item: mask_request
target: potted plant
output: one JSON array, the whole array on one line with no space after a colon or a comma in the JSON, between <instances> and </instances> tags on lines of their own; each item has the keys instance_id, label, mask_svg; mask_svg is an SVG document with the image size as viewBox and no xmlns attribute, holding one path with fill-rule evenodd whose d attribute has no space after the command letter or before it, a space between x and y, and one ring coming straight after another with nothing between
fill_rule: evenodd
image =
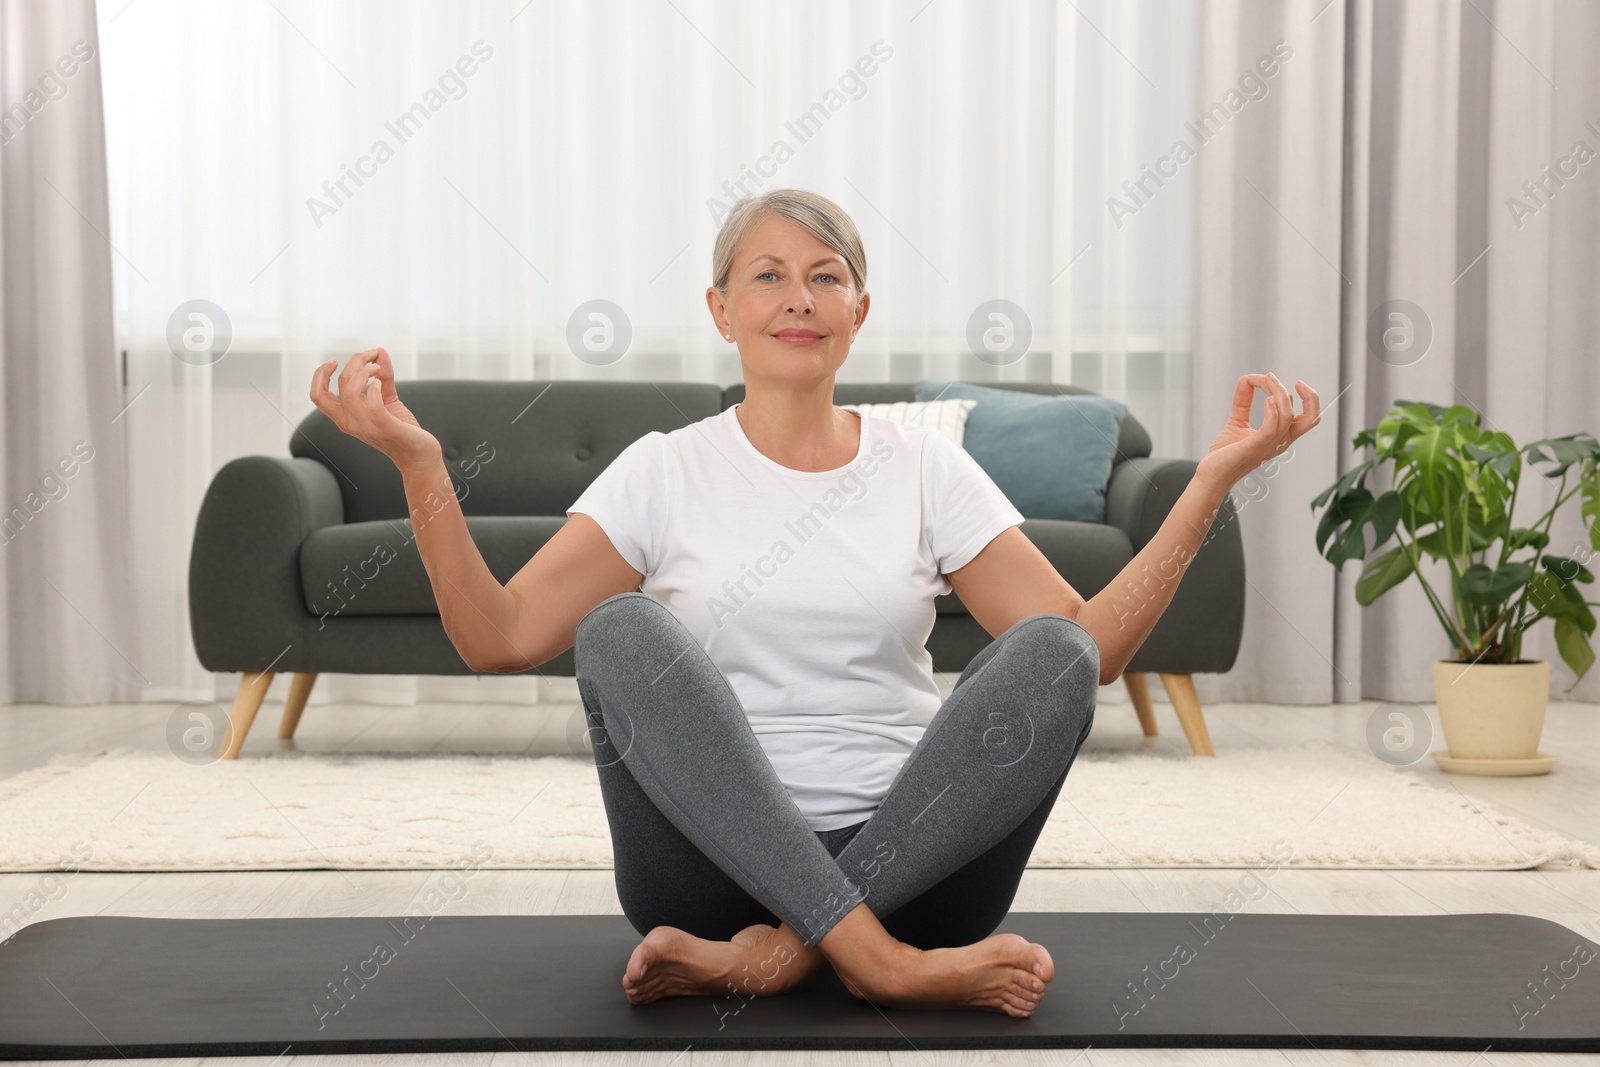
<instances>
[{"instance_id":1,"label":"potted plant","mask_svg":"<svg viewBox=\"0 0 1600 1067\"><path fill-rule=\"evenodd\" d=\"M1552 619L1557 651L1579 679L1594 662L1595 601L1587 600L1581 587L1595 581L1587 564L1600 549L1600 443L1589 433L1544 439L1519 447L1507 434L1485 429L1473 407L1400 401L1375 427L1358 432L1351 444L1371 453L1312 501L1312 509L1322 509L1316 535L1319 552L1336 567L1368 557L1354 590L1363 607L1414 575L1454 648L1455 658L1434 663L1434 689L1449 755L1433 754L1444 769L1465 773L1518 774L1547 772L1556 759L1538 752L1548 693L1549 663L1522 658L1523 633L1542 619ZM1518 526L1514 515L1523 476L1531 468L1558 482L1553 504L1529 525ZM1575 546L1575 556L1548 552L1553 518L1576 496L1590 547ZM1424 573L1423 559L1442 562L1449 572L1449 589L1437 589ZM1375 493L1366 483L1381 471L1390 488Z\"/></svg>"}]
</instances>

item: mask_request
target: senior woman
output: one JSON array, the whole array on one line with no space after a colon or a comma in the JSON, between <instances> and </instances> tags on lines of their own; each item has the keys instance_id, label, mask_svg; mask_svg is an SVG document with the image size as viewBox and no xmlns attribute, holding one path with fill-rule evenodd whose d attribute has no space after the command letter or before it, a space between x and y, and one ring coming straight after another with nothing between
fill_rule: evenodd
<instances>
[{"instance_id":1,"label":"senior woman","mask_svg":"<svg viewBox=\"0 0 1600 1067\"><path fill-rule=\"evenodd\" d=\"M523 672L572 647L614 847L616 887L625 913L643 936L621 978L633 1004L678 995L770 995L787 991L827 962L856 996L889 1007L989 1009L1024 1018L1035 1010L1055 969L1045 947L996 929L1007 912L1034 844L1093 721L1096 688L1117 678L1171 599L1177 580L1160 585L1135 613L1111 601L1111 588L1193 558L1231 485L1319 422L1318 394L1300 381L1301 412L1274 374L1241 377L1228 420L1162 526L1106 591L1084 600L1018 528L1023 518L963 449L939 433L834 407L834 379L869 311L864 248L853 221L829 199L801 190L776 190L738 203L716 237L707 306L722 337L738 346L747 393L742 404L669 433L651 432L627 447L570 506L568 522L502 587L470 538L437 442L398 400L388 352L373 348L349 359L332 394L333 360L314 373L311 398L343 430L383 451L400 469L410 506L440 500L414 532L448 634L468 665L485 672ZM991 637L941 704L925 643L934 621L934 597L952 589ZM1250 426L1255 389L1266 392L1262 426Z\"/></svg>"}]
</instances>

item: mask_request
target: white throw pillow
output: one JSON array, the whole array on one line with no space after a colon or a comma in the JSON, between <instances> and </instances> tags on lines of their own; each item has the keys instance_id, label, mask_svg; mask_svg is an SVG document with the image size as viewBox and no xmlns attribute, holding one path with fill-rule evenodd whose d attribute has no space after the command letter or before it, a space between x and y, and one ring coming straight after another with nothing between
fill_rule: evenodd
<instances>
[{"instance_id":1,"label":"white throw pillow","mask_svg":"<svg viewBox=\"0 0 1600 1067\"><path fill-rule=\"evenodd\" d=\"M930 427L937 430L952 440L958 446L963 443L964 429L969 414L977 402L970 399L951 399L932 401L907 401L888 403L838 405L843 409L857 411L868 416L885 419L901 425Z\"/></svg>"}]
</instances>

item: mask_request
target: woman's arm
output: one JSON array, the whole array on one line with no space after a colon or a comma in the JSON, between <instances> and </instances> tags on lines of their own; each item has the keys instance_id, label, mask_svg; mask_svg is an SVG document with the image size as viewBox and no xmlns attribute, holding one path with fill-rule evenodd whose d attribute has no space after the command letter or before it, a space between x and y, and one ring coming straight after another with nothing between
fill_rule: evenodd
<instances>
[{"instance_id":1,"label":"woman's arm","mask_svg":"<svg viewBox=\"0 0 1600 1067\"><path fill-rule=\"evenodd\" d=\"M966 565L946 577L973 617L995 637L1015 622L1032 614L1055 613L1074 619L1089 632L1099 647L1101 684L1116 680L1171 601L1181 577L1203 542L1231 486L1267 459L1279 454L1320 420L1320 402L1316 392L1303 382L1295 383L1302 400L1302 414L1293 415L1293 399L1275 375L1243 375L1236 387L1231 416L1158 531L1109 585L1087 601L1071 587L1017 526L1004 531ZM1248 417L1257 387L1267 394L1262 427L1252 429Z\"/></svg>"},{"instance_id":2,"label":"woman's arm","mask_svg":"<svg viewBox=\"0 0 1600 1067\"><path fill-rule=\"evenodd\" d=\"M415 538L434 591L443 626L465 662L475 671L487 673L518 673L545 663L573 645L576 627L588 611L610 595L638 589L644 576L625 561L598 524L586 514L576 513L504 586L493 576L470 534L442 458L429 467L413 468L403 472Z\"/></svg>"},{"instance_id":3,"label":"woman's arm","mask_svg":"<svg viewBox=\"0 0 1600 1067\"><path fill-rule=\"evenodd\" d=\"M342 430L382 451L401 470L415 542L431 582L444 628L465 662L475 671L509 673L531 669L571 647L576 626L589 609L610 595L638 588L643 576L623 559L598 525L586 515L574 515L504 587L493 575L471 537L437 440L419 425L397 396L389 355L381 347L356 354L340 374L338 395L327 389L335 361L322 365L313 376L311 398Z\"/></svg>"},{"instance_id":4,"label":"woman's arm","mask_svg":"<svg viewBox=\"0 0 1600 1067\"><path fill-rule=\"evenodd\" d=\"M1101 685L1116 680L1171 601L1180 578L1205 536L1224 496L1192 479L1155 535L1106 588L1087 600L1077 593L1033 543L1014 525L995 538L971 562L946 577L971 614L992 635L997 636L1018 620L1034 614L1055 613L1075 620L1092 635L1099 649ZM1129 583L1138 593L1128 593Z\"/></svg>"},{"instance_id":5,"label":"woman's arm","mask_svg":"<svg viewBox=\"0 0 1600 1067\"><path fill-rule=\"evenodd\" d=\"M573 646L577 625L592 608L612 595L637 590L645 577L623 558L598 523L587 514L574 512L557 532L505 586L515 607L507 646L511 655L488 669L497 673L519 672L548 660Z\"/></svg>"}]
</instances>

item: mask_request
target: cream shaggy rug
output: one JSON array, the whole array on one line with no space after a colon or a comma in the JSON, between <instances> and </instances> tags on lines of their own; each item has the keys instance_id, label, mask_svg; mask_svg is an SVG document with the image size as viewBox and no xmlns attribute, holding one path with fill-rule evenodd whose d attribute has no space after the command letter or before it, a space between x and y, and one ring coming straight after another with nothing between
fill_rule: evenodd
<instances>
[{"instance_id":1,"label":"cream shaggy rug","mask_svg":"<svg viewBox=\"0 0 1600 1067\"><path fill-rule=\"evenodd\" d=\"M58 758L42 767L0 782L0 871L143 871L301 869L435 869L475 860L484 868L607 868L613 861L595 767L587 757L466 754L321 754L294 751L193 767L162 753L121 748ZM1522 869L1547 865L1600 868L1600 846L1560 837L1366 756L1317 740L1292 749L1230 750L1210 759L1152 752L1080 754L1030 860L1033 867L1226 867Z\"/></svg>"}]
</instances>

